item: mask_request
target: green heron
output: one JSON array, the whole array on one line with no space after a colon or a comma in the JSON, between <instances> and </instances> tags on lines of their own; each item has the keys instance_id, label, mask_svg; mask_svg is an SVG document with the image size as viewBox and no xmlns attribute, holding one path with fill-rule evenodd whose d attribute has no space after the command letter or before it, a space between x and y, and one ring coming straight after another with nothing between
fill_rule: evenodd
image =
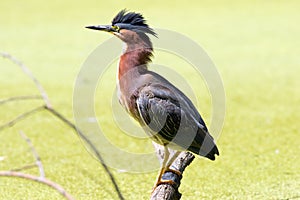
<instances>
[{"instance_id":1,"label":"green heron","mask_svg":"<svg viewBox=\"0 0 300 200\"><path fill-rule=\"evenodd\" d=\"M120 57L118 72L118 97L120 103L132 117L136 119L153 141L164 146L164 157L160 172L155 186L161 183L162 174L167 171L179 173L169 168L181 151L187 150L215 161L215 154L219 155L218 149L201 116L189 98L182 92L162 76L148 69L147 65L151 60L153 53L153 47L150 39L147 34L156 36L154 30L148 26L143 16L138 13L122 10L114 18L111 25L107 25L87 26L86 28L103 31L111 33L120 39L125 43L123 53ZM175 150L176 153L170 158L170 154L168 148Z\"/></svg>"}]
</instances>

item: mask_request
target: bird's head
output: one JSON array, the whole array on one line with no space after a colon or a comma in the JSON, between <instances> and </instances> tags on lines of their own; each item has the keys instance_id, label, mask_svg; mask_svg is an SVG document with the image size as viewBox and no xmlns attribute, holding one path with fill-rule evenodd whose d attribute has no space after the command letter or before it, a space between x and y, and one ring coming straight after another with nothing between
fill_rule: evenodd
<instances>
[{"instance_id":1,"label":"bird's head","mask_svg":"<svg viewBox=\"0 0 300 200\"><path fill-rule=\"evenodd\" d=\"M111 25L104 25L88 26L85 28L108 32L113 34L119 38L123 41L128 44L134 44L142 41L146 44L151 48L153 47L149 38L146 34L150 34L156 36L156 34L153 30L153 29L149 27L144 18L140 13L130 12L125 11L127 10L121 10L114 18Z\"/></svg>"}]
</instances>

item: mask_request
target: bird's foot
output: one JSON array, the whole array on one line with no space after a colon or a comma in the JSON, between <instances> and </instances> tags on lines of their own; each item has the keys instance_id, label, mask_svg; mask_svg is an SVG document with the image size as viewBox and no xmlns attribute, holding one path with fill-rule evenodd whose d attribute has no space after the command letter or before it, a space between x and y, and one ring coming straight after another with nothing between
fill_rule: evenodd
<instances>
[{"instance_id":1,"label":"bird's foot","mask_svg":"<svg viewBox=\"0 0 300 200\"><path fill-rule=\"evenodd\" d=\"M172 169L170 168L164 171L166 172L163 173L170 172L176 174L180 177L182 176L182 173L178 170Z\"/></svg>"},{"instance_id":2,"label":"bird's foot","mask_svg":"<svg viewBox=\"0 0 300 200\"><path fill-rule=\"evenodd\" d=\"M166 184L174 186L176 185L176 182L172 180L161 180L156 187L160 186L158 185Z\"/></svg>"},{"instance_id":3,"label":"bird's foot","mask_svg":"<svg viewBox=\"0 0 300 200\"><path fill-rule=\"evenodd\" d=\"M160 180L160 181L156 183L156 184L152 189L151 195L159 185L166 184L173 186L176 186L177 184L175 181L171 180Z\"/></svg>"},{"instance_id":4,"label":"bird's foot","mask_svg":"<svg viewBox=\"0 0 300 200\"><path fill-rule=\"evenodd\" d=\"M177 188L179 184L182 177L182 173L178 170L170 169L171 168L164 170L163 175L162 173L161 179L157 180L157 181L152 190L152 194L154 191L159 185L164 184L168 184L174 187L175 188ZM174 175L175 174L177 175Z\"/></svg>"}]
</instances>

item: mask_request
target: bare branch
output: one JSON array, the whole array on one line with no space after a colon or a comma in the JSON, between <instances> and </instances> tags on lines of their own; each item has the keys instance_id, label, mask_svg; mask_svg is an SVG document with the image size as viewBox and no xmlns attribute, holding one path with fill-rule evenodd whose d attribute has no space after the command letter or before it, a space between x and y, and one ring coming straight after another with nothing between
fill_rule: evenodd
<instances>
[{"instance_id":1,"label":"bare branch","mask_svg":"<svg viewBox=\"0 0 300 200\"><path fill-rule=\"evenodd\" d=\"M182 177L175 173L170 171L168 171L163 174L162 179L165 180L170 180L176 184L171 185L167 183L163 183L156 187L152 194L150 199L153 200L179 200L181 197L181 193L179 193L178 188L179 188ZM186 152L181 152L177 158L175 160L171 166L171 168L178 171L182 174L187 166L192 162L195 157L192 153ZM154 143L155 151L156 149L157 156L160 161L163 159L164 155L164 148L160 145L158 145Z\"/></svg>"},{"instance_id":2,"label":"bare branch","mask_svg":"<svg viewBox=\"0 0 300 200\"><path fill-rule=\"evenodd\" d=\"M49 99L47 94L44 89L40 83L32 73L29 69L29 68L16 58L9 54L4 52L0 52L0 56L1 56L8 59L20 67L25 74L33 81L40 93L47 107L52 107L52 106Z\"/></svg>"},{"instance_id":3,"label":"bare branch","mask_svg":"<svg viewBox=\"0 0 300 200\"><path fill-rule=\"evenodd\" d=\"M22 62L18 60L8 53L0 52L0 56L1 56L8 59L19 66L23 71L35 84L41 94L42 97L45 103L45 105L31 110L24 113L23 113L14 119L5 124L1 126L0 127L0 131L4 129L12 126L21 120L25 118L38 111L45 109L47 110L70 127L76 131L79 135L89 146L95 154L98 159L108 175L118 195L119 199L123 200L124 198L116 182L114 177L105 163L102 157L96 148L90 140L71 122L66 118L60 114L60 113L53 109L47 94L42 86L39 81L35 78L31 72ZM8 101L12 101L11 100L7 100L6 99L4 103Z\"/></svg>"},{"instance_id":4,"label":"bare branch","mask_svg":"<svg viewBox=\"0 0 300 200\"><path fill-rule=\"evenodd\" d=\"M30 164L23 166L23 167L11 169L10 171L22 171L27 169L31 169L37 167L37 165L35 164Z\"/></svg>"},{"instance_id":5,"label":"bare branch","mask_svg":"<svg viewBox=\"0 0 300 200\"><path fill-rule=\"evenodd\" d=\"M0 100L0 105L7 103L16 101L31 100L37 100L42 99L42 97L37 95L29 95L27 96L18 96L12 97L5 99Z\"/></svg>"},{"instance_id":6,"label":"bare branch","mask_svg":"<svg viewBox=\"0 0 300 200\"><path fill-rule=\"evenodd\" d=\"M77 132L82 139L86 142L95 154L96 156L99 160L104 169L109 176L110 179L118 195L119 199L123 200L124 198L118 186L112 173L111 173L104 160L98 151L93 144L75 125L67 119L54 109L49 107L46 106L48 105L44 105L31 110L20 115L14 119L5 124L1 126L0 127L0 131L4 129L12 126L18 122L19 121L25 118L38 111L46 109L48 111L67 125Z\"/></svg>"},{"instance_id":7,"label":"bare branch","mask_svg":"<svg viewBox=\"0 0 300 200\"><path fill-rule=\"evenodd\" d=\"M22 137L28 144L36 161L36 165L38 166L40 174L40 177L45 178L45 174L41 160L41 159L34 147L30 139L30 138L27 137L23 131L20 131L20 134Z\"/></svg>"},{"instance_id":8,"label":"bare branch","mask_svg":"<svg viewBox=\"0 0 300 200\"><path fill-rule=\"evenodd\" d=\"M67 125L76 131L79 135L89 146L99 160L104 169L109 176L110 179L113 184L116 191L120 200L124 200L124 198L119 188L113 175L110 171L108 167L105 163L103 158L102 157L99 152L90 140L83 134L78 127L77 127L71 122L54 109L53 108L45 107L46 111L47 110L56 117L62 121Z\"/></svg>"},{"instance_id":9,"label":"bare branch","mask_svg":"<svg viewBox=\"0 0 300 200\"><path fill-rule=\"evenodd\" d=\"M45 106L40 106L38 107L37 107L31 110L24 113L23 113L12 120L0 126L0 131L6 128L11 127L17 123L18 122L35 113L44 109Z\"/></svg>"},{"instance_id":10,"label":"bare branch","mask_svg":"<svg viewBox=\"0 0 300 200\"><path fill-rule=\"evenodd\" d=\"M16 177L21 178L38 182L42 183L48 186L53 188L57 191L63 196L67 199L70 200L74 200L74 199L70 194L66 192L64 188L58 184L45 178L41 177L34 176L32 175L19 172L11 171L0 171L0 176L7 177Z\"/></svg>"}]
</instances>

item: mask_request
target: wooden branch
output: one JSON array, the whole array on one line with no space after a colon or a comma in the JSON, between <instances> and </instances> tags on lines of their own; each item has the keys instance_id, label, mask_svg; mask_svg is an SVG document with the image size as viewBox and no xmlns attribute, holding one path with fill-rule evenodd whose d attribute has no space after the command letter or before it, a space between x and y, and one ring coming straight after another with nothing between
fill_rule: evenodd
<instances>
[{"instance_id":1,"label":"wooden branch","mask_svg":"<svg viewBox=\"0 0 300 200\"><path fill-rule=\"evenodd\" d=\"M49 111L52 114L63 122L71 128L75 130L79 135L88 145L95 154L96 156L99 160L104 169L109 176L110 180L111 180L120 200L124 200L124 198L113 175L110 171L108 167L105 163L104 160L99 152L90 140L85 136L81 130L77 127L73 123L63 116L53 108L45 107L45 109Z\"/></svg>"},{"instance_id":2,"label":"wooden branch","mask_svg":"<svg viewBox=\"0 0 300 200\"><path fill-rule=\"evenodd\" d=\"M8 59L20 67L25 74L26 75L33 81L40 93L47 107L52 107L50 101L46 92L40 83L37 79L32 73L27 66L20 61L16 58L9 54L4 52L0 52L0 56L1 56Z\"/></svg>"},{"instance_id":3,"label":"wooden branch","mask_svg":"<svg viewBox=\"0 0 300 200\"><path fill-rule=\"evenodd\" d=\"M36 162L36 166L38 167L40 173L40 177L45 177L45 174L44 169L42 164L41 159L34 147L30 139L30 138L27 137L23 131L20 131L20 134L22 137L28 144L31 150Z\"/></svg>"},{"instance_id":4,"label":"wooden branch","mask_svg":"<svg viewBox=\"0 0 300 200\"><path fill-rule=\"evenodd\" d=\"M12 120L0 126L0 131L6 128L11 127L17 123L18 122L35 113L39 111L44 110L44 106L41 106L37 107L31 110L24 113L23 113Z\"/></svg>"},{"instance_id":5,"label":"wooden branch","mask_svg":"<svg viewBox=\"0 0 300 200\"><path fill-rule=\"evenodd\" d=\"M31 100L38 100L42 99L42 97L37 95L30 95L26 96L17 96L4 99L0 100L0 105L7 103L16 101Z\"/></svg>"},{"instance_id":6,"label":"wooden branch","mask_svg":"<svg viewBox=\"0 0 300 200\"><path fill-rule=\"evenodd\" d=\"M41 110L45 110L48 111L67 125L71 128L77 133L78 133L81 138L86 142L95 154L96 156L99 160L105 171L108 175L117 193L120 200L124 200L124 198L115 179L113 175L110 171L104 160L99 152L93 144L83 133L83 132L70 121L59 113L59 112L54 109L49 107L46 105L44 105L31 110L20 115L14 119L5 124L1 126L0 127L0 131L4 129L5 128L11 127L21 120L24 119L29 116L36 112Z\"/></svg>"},{"instance_id":7,"label":"wooden branch","mask_svg":"<svg viewBox=\"0 0 300 200\"><path fill-rule=\"evenodd\" d=\"M178 191L182 177L177 174L173 172L168 171L163 174L162 179L165 180L170 180L174 182L176 184L172 185L171 185L167 183L159 184L153 192L150 199L153 200L178 200L180 199L182 194ZM184 171L187 166L192 162L195 157L192 153L188 152L181 152L177 158L175 160L171 166L172 169L179 171L180 171L182 175ZM154 146L157 154L158 159L162 162L164 155L164 150L163 146L153 143ZM175 150L170 150L170 156L176 152Z\"/></svg>"},{"instance_id":8,"label":"wooden branch","mask_svg":"<svg viewBox=\"0 0 300 200\"><path fill-rule=\"evenodd\" d=\"M36 164L29 164L24 166L23 166L19 168L15 168L10 170L11 171L22 171L28 169L36 168L37 167Z\"/></svg>"},{"instance_id":9,"label":"wooden branch","mask_svg":"<svg viewBox=\"0 0 300 200\"><path fill-rule=\"evenodd\" d=\"M1 126L0 127L0 131L4 129L12 126L21 120L40 110L45 109L48 111L67 125L71 128L75 130L76 134L77 132L81 138L85 141L95 154L97 158L98 158L106 173L108 174L111 181L117 193L120 200L123 200L124 198L117 184L113 175L110 171L104 160L96 148L93 144L75 125L70 121L53 108L46 92L40 83L31 72L28 67L27 67L20 61L8 53L0 52L0 56L1 56L8 59L20 67L27 76L34 82L42 97L45 103L45 105L44 106L38 107L27 112L23 113L14 119L5 124ZM9 101L13 101L8 99L4 101Z\"/></svg>"},{"instance_id":10,"label":"wooden branch","mask_svg":"<svg viewBox=\"0 0 300 200\"><path fill-rule=\"evenodd\" d=\"M16 177L25 179L34 181L39 182L51 187L57 191L63 196L67 199L70 200L74 200L74 199L70 194L66 192L64 188L58 184L43 177L39 177L28 174L23 173L14 171L0 171L0 176L12 177Z\"/></svg>"},{"instance_id":11,"label":"wooden branch","mask_svg":"<svg viewBox=\"0 0 300 200\"><path fill-rule=\"evenodd\" d=\"M35 158L36 162L36 164L34 165L27 165L21 168L9 171L0 171L0 176L14 177L23 178L25 179L34 181L45 184L46 185L55 189L56 190L63 196L67 199L70 200L74 200L74 199L70 194L66 192L64 188L58 184L45 178L45 175L41 160L30 139L26 136L24 132L20 131L20 134L22 137L28 144ZM38 166L40 172L40 176L39 177L31 175L32 174L27 174L19 172L17 171L19 171L30 168Z\"/></svg>"}]
</instances>

